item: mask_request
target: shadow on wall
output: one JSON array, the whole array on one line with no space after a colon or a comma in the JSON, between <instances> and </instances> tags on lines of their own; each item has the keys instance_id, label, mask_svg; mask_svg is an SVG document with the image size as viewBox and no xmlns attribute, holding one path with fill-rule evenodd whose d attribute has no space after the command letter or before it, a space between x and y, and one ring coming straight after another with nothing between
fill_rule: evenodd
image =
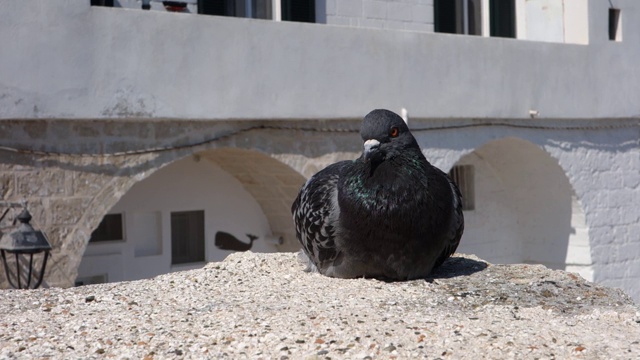
<instances>
[{"instance_id":1,"label":"shadow on wall","mask_svg":"<svg viewBox=\"0 0 640 360\"><path fill-rule=\"evenodd\" d=\"M258 239L258 236L250 234L246 234L249 240L249 243L246 243L238 239L231 234L221 231L217 231L215 238L215 245L218 249L232 251L247 251L251 249L255 240Z\"/></svg>"},{"instance_id":2,"label":"shadow on wall","mask_svg":"<svg viewBox=\"0 0 640 360\"><path fill-rule=\"evenodd\" d=\"M472 182L461 187L473 187L465 192L472 197L473 208L465 211L465 232L458 251L464 253L472 253L492 263L533 263L546 265L551 268L578 272L588 280L592 279L589 239L582 209L567 177L557 161L535 144L518 138L511 137L490 142L461 158L456 165L466 165L473 170Z\"/></svg>"}]
</instances>

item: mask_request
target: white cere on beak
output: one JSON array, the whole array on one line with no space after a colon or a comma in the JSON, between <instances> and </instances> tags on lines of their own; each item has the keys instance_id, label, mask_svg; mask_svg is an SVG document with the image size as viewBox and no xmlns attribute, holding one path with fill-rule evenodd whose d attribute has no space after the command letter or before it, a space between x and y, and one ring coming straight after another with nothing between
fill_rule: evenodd
<instances>
[{"instance_id":1,"label":"white cere on beak","mask_svg":"<svg viewBox=\"0 0 640 360\"><path fill-rule=\"evenodd\" d=\"M369 153L372 149L379 147L380 143L378 140L374 139L369 139L364 142L364 149L365 153Z\"/></svg>"}]
</instances>

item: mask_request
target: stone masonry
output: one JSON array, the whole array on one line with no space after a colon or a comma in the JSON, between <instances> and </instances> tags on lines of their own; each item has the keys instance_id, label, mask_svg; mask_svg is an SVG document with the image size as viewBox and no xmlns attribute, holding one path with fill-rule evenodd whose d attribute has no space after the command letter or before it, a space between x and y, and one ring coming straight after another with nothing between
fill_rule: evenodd
<instances>
[{"instance_id":1,"label":"stone masonry","mask_svg":"<svg viewBox=\"0 0 640 360\"><path fill-rule=\"evenodd\" d=\"M46 280L49 285L67 287L73 284L81 258L91 233L107 212L130 187L163 166L188 155L198 154L215 162L239 180L261 205L275 233L283 233L285 241L280 250L293 250L297 247L289 212L291 202L305 179L329 163L357 157L360 150L357 132L359 120L306 121L243 121L123 120L3 120L0 124L0 134L3 141L0 151L0 190L3 200L17 203L26 199L34 218L33 223L47 233L54 248ZM565 172L585 211L592 251L595 282L624 289L637 299L640 295L640 268L632 265L640 254L640 214L636 204L640 203L640 152L638 143L640 128L636 120L586 121L557 121L552 128L534 128L529 121L514 121L512 126L500 126L468 120L412 120L411 127L430 161L445 170L453 166L459 158L489 141L509 136L519 137L538 145L556 159Z\"/></svg>"}]
</instances>

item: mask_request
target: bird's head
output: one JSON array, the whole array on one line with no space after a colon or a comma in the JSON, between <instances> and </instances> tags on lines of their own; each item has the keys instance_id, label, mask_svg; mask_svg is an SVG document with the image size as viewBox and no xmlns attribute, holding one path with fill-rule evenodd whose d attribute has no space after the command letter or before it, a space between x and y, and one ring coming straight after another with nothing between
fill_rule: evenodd
<instances>
[{"instance_id":1,"label":"bird's head","mask_svg":"<svg viewBox=\"0 0 640 360\"><path fill-rule=\"evenodd\" d=\"M363 160L370 163L377 164L385 160L393 158L409 147L418 148L417 142L411 133L407 125L400 116L391 111L383 109L376 109L367 114L364 118L360 131L361 136L364 142Z\"/></svg>"}]
</instances>

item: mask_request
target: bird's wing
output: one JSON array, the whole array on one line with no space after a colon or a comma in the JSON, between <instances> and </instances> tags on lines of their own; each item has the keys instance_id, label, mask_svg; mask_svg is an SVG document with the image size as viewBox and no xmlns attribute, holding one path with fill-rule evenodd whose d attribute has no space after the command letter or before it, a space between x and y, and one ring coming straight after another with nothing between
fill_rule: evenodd
<instances>
[{"instance_id":1,"label":"bird's wing","mask_svg":"<svg viewBox=\"0 0 640 360\"><path fill-rule=\"evenodd\" d=\"M449 241L445 246L434 267L438 267L449 257L454 254L460 242L464 229L464 217L462 207L462 197L459 189L455 183L443 172L441 173L447 177L452 193L453 206L450 225L447 234L447 238Z\"/></svg>"},{"instance_id":2,"label":"bird's wing","mask_svg":"<svg viewBox=\"0 0 640 360\"><path fill-rule=\"evenodd\" d=\"M296 234L305 252L313 264L321 269L323 263L330 262L336 258L339 254L335 241L340 212L337 197L337 185L340 175L349 162L344 161L330 165L310 178L300 191L292 206L292 212L296 230Z\"/></svg>"}]
</instances>

